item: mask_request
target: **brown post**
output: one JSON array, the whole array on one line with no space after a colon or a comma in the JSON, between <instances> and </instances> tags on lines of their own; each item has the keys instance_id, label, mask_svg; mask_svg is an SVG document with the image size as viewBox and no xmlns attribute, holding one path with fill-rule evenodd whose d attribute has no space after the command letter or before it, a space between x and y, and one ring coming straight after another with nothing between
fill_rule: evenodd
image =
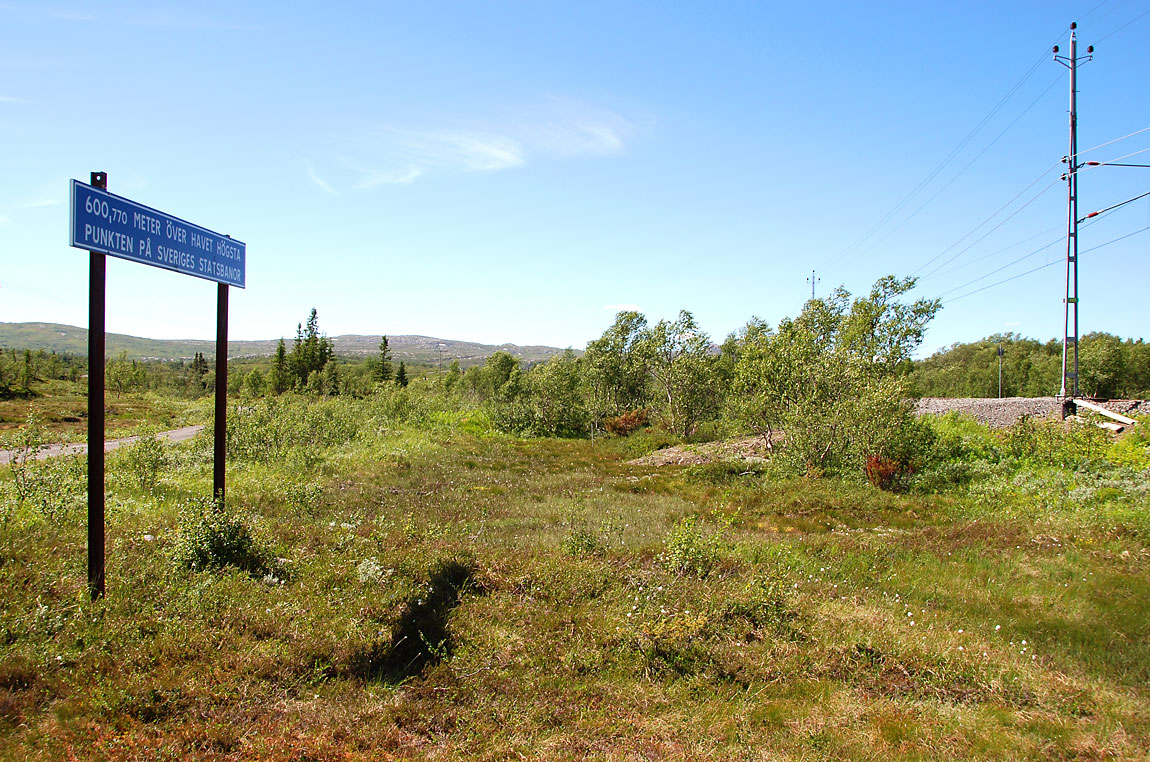
<instances>
[{"instance_id":1,"label":"brown post","mask_svg":"<svg viewBox=\"0 0 1150 762\"><path fill-rule=\"evenodd\" d=\"M90 274L88 360L87 488L88 498L88 584L91 597L94 601L105 594L105 501L104 488L105 476L104 447L105 413L105 309L106 259L103 253L90 251ZM90 183L93 187L107 190L107 175L103 172L91 172Z\"/></svg>"},{"instance_id":2,"label":"brown post","mask_svg":"<svg viewBox=\"0 0 1150 762\"><path fill-rule=\"evenodd\" d=\"M221 504L225 501L226 432L227 392L227 336L228 314L228 284L218 282L217 299L217 333L215 387L214 451L213 456L213 498Z\"/></svg>"}]
</instances>

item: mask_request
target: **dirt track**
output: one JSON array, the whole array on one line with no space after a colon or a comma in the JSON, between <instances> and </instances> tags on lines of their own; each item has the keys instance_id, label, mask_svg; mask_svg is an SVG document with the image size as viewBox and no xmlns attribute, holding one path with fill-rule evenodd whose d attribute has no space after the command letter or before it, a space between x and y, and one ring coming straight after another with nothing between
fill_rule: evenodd
<instances>
[{"instance_id":1,"label":"dirt track","mask_svg":"<svg viewBox=\"0 0 1150 762\"><path fill-rule=\"evenodd\" d=\"M40 460L65 455L74 455L87 453L87 443L58 444L43 445L36 453L34 458ZM178 442L187 440L193 437L204 428L201 424L163 432L158 435L160 439L171 442ZM129 437L104 441L104 451L108 452L133 443L138 440L138 436ZM14 452L9 450L0 450L0 465L10 463Z\"/></svg>"}]
</instances>

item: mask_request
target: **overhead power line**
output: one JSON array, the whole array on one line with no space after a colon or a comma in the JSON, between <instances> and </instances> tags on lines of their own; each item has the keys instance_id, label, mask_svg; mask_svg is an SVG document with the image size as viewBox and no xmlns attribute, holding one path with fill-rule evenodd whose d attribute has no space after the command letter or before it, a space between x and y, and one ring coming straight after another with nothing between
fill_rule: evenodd
<instances>
[{"instance_id":1,"label":"overhead power line","mask_svg":"<svg viewBox=\"0 0 1150 762\"><path fill-rule=\"evenodd\" d=\"M1132 157L1150 151L1150 148L1145 148L1116 158L1112 160L1102 162L1098 161L1085 162L1086 169L1079 170L1083 172L1103 166L1145 166L1139 165L1117 164L1120 160Z\"/></svg>"},{"instance_id":2,"label":"overhead power line","mask_svg":"<svg viewBox=\"0 0 1150 762\"><path fill-rule=\"evenodd\" d=\"M1145 132L1150 131L1150 126L1148 126L1125 135L1100 144L1088 149L1078 151L1076 156L1081 156L1103 147L1125 140L1129 138Z\"/></svg>"},{"instance_id":3,"label":"overhead power line","mask_svg":"<svg viewBox=\"0 0 1150 762\"><path fill-rule=\"evenodd\" d=\"M965 283L937 295L941 297L984 279L1046 250L1052 246L1065 241L1064 236L1060 236L1014 260L972 279ZM930 277L939 277L956 272L975 263L1010 250L1041 236L1046 235L1060 229L1063 225L1057 225L1046 229L1008 246L990 252L968 263L937 273ZM1098 211L1080 227L1087 228L1102 221L1112 213L1118 206Z\"/></svg>"},{"instance_id":4,"label":"overhead power line","mask_svg":"<svg viewBox=\"0 0 1150 762\"><path fill-rule=\"evenodd\" d=\"M911 275L916 275L929 266L947 254L980 229L990 222L1046 176L1052 170L1062 162L1057 162L1044 171L1029 184L984 220L946 249L930 259ZM957 258L1000 228L1007 222L1043 195L1059 182L1058 177L1044 187L1036 194L996 225L974 241L944 261L922 277L928 277Z\"/></svg>"},{"instance_id":5,"label":"overhead power line","mask_svg":"<svg viewBox=\"0 0 1150 762\"><path fill-rule=\"evenodd\" d=\"M935 298L940 298L985 280L989 276L994 275L1015 265L1062 242L1062 236L1020 257L997 268L941 293ZM1046 263L1044 266L1055 263Z\"/></svg>"},{"instance_id":6,"label":"overhead power line","mask_svg":"<svg viewBox=\"0 0 1150 762\"><path fill-rule=\"evenodd\" d=\"M945 276L958 271L1027 243L1040 236L1044 236L1057 230L1061 229L1062 225L1056 225L1034 234L1013 244L989 252L966 263L960 264L949 269L936 272L930 277L932 278ZM920 277L918 281L928 280L924 277Z\"/></svg>"},{"instance_id":7,"label":"overhead power line","mask_svg":"<svg viewBox=\"0 0 1150 762\"><path fill-rule=\"evenodd\" d=\"M1105 213L1121 207L1145 197L1150 196L1150 191L1149 191L1132 198L1131 198L1098 211L1089 214L1079 219L1080 222L1093 218Z\"/></svg>"},{"instance_id":8,"label":"overhead power line","mask_svg":"<svg viewBox=\"0 0 1150 762\"><path fill-rule=\"evenodd\" d=\"M912 212L901 220L898 224L864 250L853 256L850 261L865 255L876 248L889 238L924 209L946 190L988 151L1048 93L1060 79L1056 77L1049 85L990 142L964 166L922 204Z\"/></svg>"},{"instance_id":9,"label":"overhead power line","mask_svg":"<svg viewBox=\"0 0 1150 762\"><path fill-rule=\"evenodd\" d=\"M944 306L997 286L1016 280L1054 265L1063 264L1063 260L1055 260L1027 271L979 288L946 301ZM1079 251L1080 255L1094 251L1150 230L1150 225L1093 247Z\"/></svg>"},{"instance_id":10,"label":"overhead power line","mask_svg":"<svg viewBox=\"0 0 1150 762\"><path fill-rule=\"evenodd\" d=\"M976 125L925 178L921 181L892 209L885 214L861 236L833 257L828 262L837 261L852 253L867 241L896 216L937 177L998 113L1034 74L1045 60L1046 56L1045 51L1026 72Z\"/></svg>"},{"instance_id":11,"label":"overhead power line","mask_svg":"<svg viewBox=\"0 0 1150 762\"><path fill-rule=\"evenodd\" d=\"M1131 0L1121 0L1117 4L1100 14L1094 21L1096 24L1112 14L1128 3ZM1079 17L1079 21L1086 21L1103 6L1109 4L1110 0L1104 0L1086 13Z\"/></svg>"},{"instance_id":12,"label":"overhead power line","mask_svg":"<svg viewBox=\"0 0 1150 762\"><path fill-rule=\"evenodd\" d=\"M1137 21L1149 14L1150 14L1150 10L1147 10L1135 17L1116 29L1099 38L1097 42L1100 43L1117 33L1122 31Z\"/></svg>"}]
</instances>

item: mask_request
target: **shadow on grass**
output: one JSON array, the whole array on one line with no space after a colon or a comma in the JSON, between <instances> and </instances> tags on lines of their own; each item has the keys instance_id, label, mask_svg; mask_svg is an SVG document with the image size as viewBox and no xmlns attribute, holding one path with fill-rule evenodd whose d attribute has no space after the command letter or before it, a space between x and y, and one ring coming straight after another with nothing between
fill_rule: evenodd
<instances>
[{"instance_id":1,"label":"shadow on grass","mask_svg":"<svg viewBox=\"0 0 1150 762\"><path fill-rule=\"evenodd\" d=\"M451 638L447 628L449 615L461 602L461 597L476 572L475 564L452 560L439 563L431 572L426 594L408 601L395 627L390 644L380 643L360 656L352 666L352 672L362 679L398 683L421 674L425 667L435 664L449 656L452 648Z\"/></svg>"}]
</instances>

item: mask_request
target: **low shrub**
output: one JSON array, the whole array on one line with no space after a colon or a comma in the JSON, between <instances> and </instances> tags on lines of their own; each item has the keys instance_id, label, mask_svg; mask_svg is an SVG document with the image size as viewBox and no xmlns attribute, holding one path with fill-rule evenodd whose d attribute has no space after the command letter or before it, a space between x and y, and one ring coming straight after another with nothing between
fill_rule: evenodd
<instances>
[{"instance_id":1,"label":"low shrub","mask_svg":"<svg viewBox=\"0 0 1150 762\"><path fill-rule=\"evenodd\" d=\"M1112 444L1106 454L1107 459L1119 465L1133 468L1150 469L1150 417L1142 416L1131 430Z\"/></svg>"},{"instance_id":2,"label":"low shrub","mask_svg":"<svg viewBox=\"0 0 1150 762\"><path fill-rule=\"evenodd\" d=\"M155 486L162 471L166 465L168 458L164 444L158 437L159 431L154 427L147 427L141 431L136 441L127 446L118 460L132 482L142 490L148 490Z\"/></svg>"},{"instance_id":3,"label":"low shrub","mask_svg":"<svg viewBox=\"0 0 1150 762\"><path fill-rule=\"evenodd\" d=\"M8 522L16 506L25 506L33 509L51 523L60 524L79 514L86 495L86 460L81 457L68 456L38 460L36 455L46 443L46 433L38 414L34 410L29 413L25 425L11 435L0 439L0 449L10 450L12 454L9 464L12 480L0 496L4 524Z\"/></svg>"},{"instance_id":4,"label":"low shrub","mask_svg":"<svg viewBox=\"0 0 1150 762\"><path fill-rule=\"evenodd\" d=\"M314 516L322 498L323 490L322 485L317 481L296 481L285 484L283 490L283 495L286 503L298 515Z\"/></svg>"},{"instance_id":5,"label":"low shrub","mask_svg":"<svg viewBox=\"0 0 1150 762\"><path fill-rule=\"evenodd\" d=\"M877 455L872 455L867 458L865 469L866 476L871 485L888 491L893 489L898 478L904 469L898 462L892 459Z\"/></svg>"},{"instance_id":6,"label":"low shrub","mask_svg":"<svg viewBox=\"0 0 1150 762\"><path fill-rule=\"evenodd\" d=\"M665 541L664 551L658 557L660 562L668 571L683 576L707 577L719 559L724 542L718 533L705 533L697 524L697 516L688 516L676 523Z\"/></svg>"},{"instance_id":7,"label":"low shrub","mask_svg":"<svg viewBox=\"0 0 1150 762\"><path fill-rule=\"evenodd\" d=\"M640 656L646 673L651 676L688 676L698 674L713 666L714 659L710 646L711 635L707 617L702 613L691 614L684 612L658 618L651 622L639 626L630 645Z\"/></svg>"},{"instance_id":8,"label":"low shrub","mask_svg":"<svg viewBox=\"0 0 1150 762\"><path fill-rule=\"evenodd\" d=\"M787 584L787 577L776 569L769 572L758 575L748 584L745 596L728 603L722 611L723 618L740 618L759 628L767 628L780 631L796 618L797 614L792 605L791 589Z\"/></svg>"},{"instance_id":9,"label":"low shrub","mask_svg":"<svg viewBox=\"0 0 1150 762\"><path fill-rule=\"evenodd\" d=\"M223 502L207 498L199 498L186 501L179 511L178 532L172 559L177 566L193 570L218 569L231 565L256 577L270 573L270 554L255 537L242 516L226 506Z\"/></svg>"},{"instance_id":10,"label":"low shrub","mask_svg":"<svg viewBox=\"0 0 1150 762\"><path fill-rule=\"evenodd\" d=\"M604 422L604 429L609 433L620 436L628 436L646 425L648 420L648 411L644 408L624 412L618 416L606 418Z\"/></svg>"},{"instance_id":11,"label":"low shrub","mask_svg":"<svg viewBox=\"0 0 1150 762\"><path fill-rule=\"evenodd\" d=\"M934 439L931 456L934 462L953 461L971 462L978 461L996 462L1002 458L1001 442L990 429L973 418L953 411L941 416L924 416L920 420L933 431Z\"/></svg>"},{"instance_id":12,"label":"low shrub","mask_svg":"<svg viewBox=\"0 0 1150 762\"><path fill-rule=\"evenodd\" d=\"M606 549L605 541L583 521L573 521L570 528L561 543L562 550L567 554L575 557L595 555L603 553Z\"/></svg>"},{"instance_id":13,"label":"low shrub","mask_svg":"<svg viewBox=\"0 0 1150 762\"><path fill-rule=\"evenodd\" d=\"M682 439L674 435L648 428L636 432L630 436L615 440L608 440L611 447L622 454L627 458L636 458L645 456L662 449L683 443Z\"/></svg>"}]
</instances>

